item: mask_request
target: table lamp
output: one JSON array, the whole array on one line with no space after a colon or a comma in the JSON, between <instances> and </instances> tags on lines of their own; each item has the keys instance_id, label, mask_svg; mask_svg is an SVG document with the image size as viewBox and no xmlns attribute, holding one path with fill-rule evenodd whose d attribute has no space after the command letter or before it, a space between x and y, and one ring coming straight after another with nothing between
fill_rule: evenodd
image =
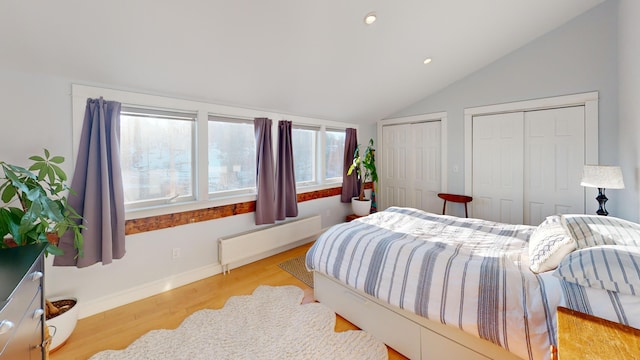
<instances>
[{"instance_id":1,"label":"table lamp","mask_svg":"<svg viewBox=\"0 0 640 360\"><path fill-rule=\"evenodd\" d=\"M585 165L583 169L583 174L580 186L598 188L598 195L595 199L598 201L599 207L596 213L599 215L608 215L605 205L608 199L605 195L605 189L624 189L624 184L621 169L619 166L587 165Z\"/></svg>"}]
</instances>

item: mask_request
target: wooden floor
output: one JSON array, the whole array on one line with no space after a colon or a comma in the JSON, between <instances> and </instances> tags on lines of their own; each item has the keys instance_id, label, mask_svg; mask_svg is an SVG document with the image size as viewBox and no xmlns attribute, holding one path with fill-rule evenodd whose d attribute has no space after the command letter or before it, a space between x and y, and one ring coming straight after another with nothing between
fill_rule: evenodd
<instances>
[{"instance_id":1,"label":"wooden floor","mask_svg":"<svg viewBox=\"0 0 640 360\"><path fill-rule=\"evenodd\" d=\"M220 309L230 296L251 294L258 285L294 285L303 289L305 293L304 303L313 301L313 290L295 277L280 269L277 265L282 262L305 253L311 244L308 244L248 265L233 270L227 275L221 274L114 309L79 320L76 328L66 344L49 355L51 360L85 360L95 353L107 349L122 349L150 330L163 328L174 329L188 316L198 310L206 308ZM336 323L336 331L357 329L355 326L338 316ZM389 348L389 359L406 359L406 358Z\"/></svg>"}]
</instances>

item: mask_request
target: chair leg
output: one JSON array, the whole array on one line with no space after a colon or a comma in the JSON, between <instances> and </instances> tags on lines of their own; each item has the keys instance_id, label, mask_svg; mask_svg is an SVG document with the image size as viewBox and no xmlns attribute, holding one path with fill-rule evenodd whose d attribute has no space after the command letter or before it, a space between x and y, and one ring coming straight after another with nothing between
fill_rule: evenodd
<instances>
[{"instance_id":1,"label":"chair leg","mask_svg":"<svg viewBox=\"0 0 640 360\"><path fill-rule=\"evenodd\" d=\"M444 201L442 213L442 215L445 215L446 205L447 201L445 199Z\"/></svg>"},{"instance_id":2,"label":"chair leg","mask_svg":"<svg viewBox=\"0 0 640 360\"><path fill-rule=\"evenodd\" d=\"M465 217L468 218L468 216L467 203L464 203L465 211Z\"/></svg>"}]
</instances>

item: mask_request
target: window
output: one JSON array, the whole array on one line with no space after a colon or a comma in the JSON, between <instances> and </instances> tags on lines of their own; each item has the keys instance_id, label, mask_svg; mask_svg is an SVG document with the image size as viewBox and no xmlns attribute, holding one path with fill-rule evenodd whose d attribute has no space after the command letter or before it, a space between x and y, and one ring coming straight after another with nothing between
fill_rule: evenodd
<instances>
[{"instance_id":1,"label":"window","mask_svg":"<svg viewBox=\"0 0 640 360\"><path fill-rule=\"evenodd\" d=\"M325 134L325 181L330 182L342 182L344 155L344 147L346 134L344 129L340 130L336 129L326 129Z\"/></svg>"},{"instance_id":2,"label":"window","mask_svg":"<svg viewBox=\"0 0 640 360\"><path fill-rule=\"evenodd\" d=\"M122 103L120 141L126 213L133 218L249 201L255 198L255 140L253 119L258 117L279 118L284 115L261 111L111 89L72 84L73 148L78 148L86 104L86 99L102 97ZM293 126L292 135L297 187L299 192L306 192L311 187L336 187L341 182L344 141L344 128L352 124L293 116ZM273 121L274 156L276 152L278 121Z\"/></svg>"},{"instance_id":3,"label":"window","mask_svg":"<svg viewBox=\"0 0 640 360\"><path fill-rule=\"evenodd\" d=\"M208 188L209 194L222 194L229 195L239 193L254 193L256 186L256 150L253 121L219 117L210 115L208 130Z\"/></svg>"},{"instance_id":4,"label":"window","mask_svg":"<svg viewBox=\"0 0 640 360\"><path fill-rule=\"evenodd\" d=\"M301 186L310 185L318 183L316 174L317 162L316 150L317 148L317 135L320 129L316 128L297 126L294 125L292 131L292 144L294 156L294 168L296 180L296 184Z\"/></svg>"},{"instance_id":5,"label":"window","mask_svg":"<svg viewBox=\"0 0 640 360\"><path fill-rule=\"evenodd\" d=\"M171 112L129 107L123 107L121 111L121 161L125 202L125 207L130 208L157 205L172 202L190 200L194 198L194 140L196 115L192 113Z\"/></svg>"}]
</instances>

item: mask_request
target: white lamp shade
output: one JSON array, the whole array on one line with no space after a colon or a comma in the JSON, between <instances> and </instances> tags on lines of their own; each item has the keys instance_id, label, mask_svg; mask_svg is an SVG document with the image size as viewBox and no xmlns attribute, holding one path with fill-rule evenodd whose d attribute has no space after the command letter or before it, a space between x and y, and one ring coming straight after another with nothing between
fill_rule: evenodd
<instances>
[{"instance_id":1,"label":"white lamp shade","mask_svg":"<svg viewBox=\"0 0 640 360\"><path fill-rule=\"evenodd\" d=\"M624 189L624 183L620 166L618 166L585 165L583 169L583 174L580 186L599 188L614 189Z\"/></svg>"}]
</instances>

